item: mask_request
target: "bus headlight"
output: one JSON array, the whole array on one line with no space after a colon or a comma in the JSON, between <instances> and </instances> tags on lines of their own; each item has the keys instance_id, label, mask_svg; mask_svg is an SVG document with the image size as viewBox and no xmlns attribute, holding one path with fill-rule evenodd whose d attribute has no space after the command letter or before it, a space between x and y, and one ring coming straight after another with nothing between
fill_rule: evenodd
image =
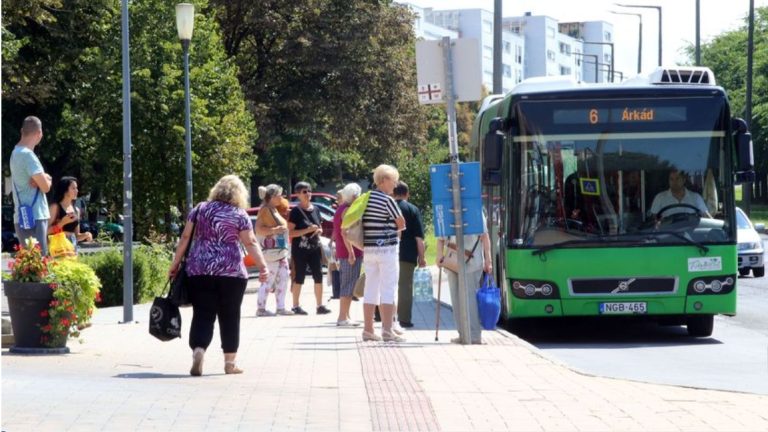
<instances>
[{"instance_id":1,"label":"bus headlight","mask_svg":"<svg viewBox=\"0 0 768 432\"><path fill-rule=\"evenodd\" d=\"M690 281L688 287L688 294L691 295L714 294L727 294L733 291L735 287L735 275L725 275L721 276L714 276L697 278Z\"/></svg>"},{"instance_id":2,"label":"bus headlight","mask_svg":"<svg viewBox=\"0 0 768 432\"><path fill-rule=\"evenodd\" d=\"M530 280L516 280L512 279L512 293L516 298L525 299L548 299L559 298L559 292L556 284L550 281Z\"/></svg>"}]
</instances>

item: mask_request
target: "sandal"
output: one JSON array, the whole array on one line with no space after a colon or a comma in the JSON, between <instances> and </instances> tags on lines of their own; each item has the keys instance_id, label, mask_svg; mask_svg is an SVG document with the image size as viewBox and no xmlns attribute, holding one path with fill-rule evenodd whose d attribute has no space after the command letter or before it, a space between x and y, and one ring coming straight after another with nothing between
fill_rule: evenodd
<instances>
[{"instance_id":1,"label":"sandal","mask_svg":"<svg viewBox=\"0 0 768 432\"><path fill-rule=\"evenodd\" d=\"M381 341L382 337L372 332L363 331L362 334L363 341Z\"/></svg>"},{"instance_id":2,"label":"sandal","mask_svg":"<svg viewBox=\"0 0 768 432\"><path fill-rule=\"evenodd\" d=\"M242 374L244 371L236 366L234 361L230 361L232 362L225 362L225 367L224 369L226 374Z\"/></svg>"},{"instance_id":3,"label":"sandal","mask_svg":"<svg viewBox=\"0 0 768 432\"><path fill-rule=\"evenodd\" d=\"M404 342L407 340L406 339L392 332L390 332L382 330L382 339L386 342Z\"/></svg>"},{"instance_id":4,"label":"sandal","mask_svg":"<svg viewBox=\"0 0 768 432\"><path fill-rule=\"evenodd\" d=\"M190 370L190 376L202 376L202 367L205 350L198 347L193 350L193 362L192 366Z\"/></svg>"}]
</instances>

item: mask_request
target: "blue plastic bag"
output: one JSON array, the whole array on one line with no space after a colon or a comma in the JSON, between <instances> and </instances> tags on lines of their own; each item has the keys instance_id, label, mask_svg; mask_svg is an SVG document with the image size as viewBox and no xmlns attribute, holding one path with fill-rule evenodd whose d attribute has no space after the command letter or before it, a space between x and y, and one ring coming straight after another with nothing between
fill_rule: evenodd
<instances>
[{"instance_id":1,"label":"blue plastic bag","mask_svg":"<svg viewBox=\"0 0 768 432\"><path fill-rule=\"evenodd\" d=\"M485 330L494 330L499 319L501 307L500 291L495 282L490 274L484 273L482 285L476 292L476 296L478 307L479 318L482 326Z\"/></svg>"}]
</instances>

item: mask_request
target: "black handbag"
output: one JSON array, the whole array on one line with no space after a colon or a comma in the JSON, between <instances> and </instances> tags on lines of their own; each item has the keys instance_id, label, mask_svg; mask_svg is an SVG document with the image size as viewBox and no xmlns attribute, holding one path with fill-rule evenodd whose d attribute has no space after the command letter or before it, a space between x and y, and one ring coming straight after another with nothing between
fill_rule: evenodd
<instances>
[{"instance_id":1,"label":"black handbag","mask_svg":"<svg viewBox=\"0 0 768 432\"><path fill-rule=\"evenodd\" d=\"M181 317L179 309L171 300L169 295L165 297L159 296L154 299L150 310L149 323L149 333L161 341L167 341L181 337Z\"/></svg>"},{"instance_id":2,"label":"black handbag","mask_svg":"<svg viewBox=\"0 0 768 432\"><path fill-rule=\"evenodd\" d=\"M197 212L193 221L193 227L189 242L187 246L175 277L171 281L171 288L168 296L173 304L179 307L186 307L191 306L191 301L189 298L189 278L186 272L186 263L192 241L193 241L196 228Z\"/></svg>"}]
</instances>

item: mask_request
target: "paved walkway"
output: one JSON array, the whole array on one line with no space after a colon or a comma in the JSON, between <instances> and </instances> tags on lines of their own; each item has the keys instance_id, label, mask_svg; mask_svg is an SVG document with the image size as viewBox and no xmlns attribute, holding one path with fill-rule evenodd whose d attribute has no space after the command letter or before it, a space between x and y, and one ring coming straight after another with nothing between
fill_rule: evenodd
<instances>
[{"instance_id":1,"label":"paved walkway","mask_svg":"<svg viewBox=\"0 0 768 432\"><path fill-rule=\"evenodd\" d=\"M136 323L120 324L122 307L99 310L92 327L83 332L84 342L70 341L71 354L58 356L21 356L2 351L2 431L131 431L135 430L290 431L398 431L402 430L445 431L507 431L576 430L599 431L628 430L649 431L768 430L768 397L754 395L640 383L582 375L541 355L535 348L504 331L484 332L485 345L459 346L448 342L456 334L450 311L443 307L439 342L434 341L434 303L417 303L414 314L415 328L407 332L408 342L400 344L362 342L359 329L336 328L335 315L255 318L256 296L248 293L244 301L239 364L246 372L238 376L225 376L217 335L205 359L202 378L188 376L191 356L186 339L162 343L147 334L148 305L135 306ZM311 289L308 283L302 297L304 305L311 306ZM184 329L188 331L192 310L183 309ZM353 318L362 318L360 303L353 303ZM330 308L337 312L338 303L330 302Z\"/></svg>"}]
</instances>

